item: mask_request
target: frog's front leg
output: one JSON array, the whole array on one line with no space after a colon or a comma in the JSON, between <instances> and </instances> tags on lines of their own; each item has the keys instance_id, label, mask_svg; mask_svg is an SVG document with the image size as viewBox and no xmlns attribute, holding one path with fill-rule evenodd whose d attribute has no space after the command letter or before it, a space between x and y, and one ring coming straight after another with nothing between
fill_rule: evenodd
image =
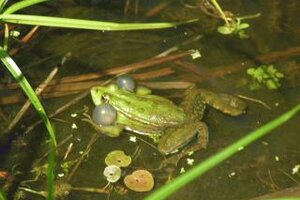
<instances>
[{"instance_id":1,"label":"frog's front leg","mask_svg":"<svg viewBox=\"0 0 300 200\"><path fill-rule=\"evenodd\" d=\"M193 138L188 138L193 135L192 134L197 137L197 141L190 146L185 147L179 152L173 155L166 159L161 163L161 167L164 167L170 164L172 165L176 165L176 167L180 159L187 155L191 152L193 152L197 151L201 149L205 149L207 146L209 138L208 132L208 128L206 124L202 122L196 122L189 124L182 127L187 126L189 127L184 127L190 131L189 129L190 127L194 128L193 132L190 132L191 135L185 136L185 139L189 139L188 143ZM163 136L162 138L164 143L166 144L169 142L164 140ZM185 134L183 132L183 138ZM158 148L160 149L160 144Z\"/></svg>"},{"instance_id":2,"label":"frog's front leg","mask_svg":"<svg viewBox=\"0 0 300 200\"><path fill-rule=\"evenodd\" d=\"M110 126L101 126L95 123L90 116L86 113L84 113L84 118L81 120L87 122L89 124L98 132L106 135L110 137L116 137L120 136L121 132L124 130L124 126L119 124Z\"/></svg>"}]
</instances>

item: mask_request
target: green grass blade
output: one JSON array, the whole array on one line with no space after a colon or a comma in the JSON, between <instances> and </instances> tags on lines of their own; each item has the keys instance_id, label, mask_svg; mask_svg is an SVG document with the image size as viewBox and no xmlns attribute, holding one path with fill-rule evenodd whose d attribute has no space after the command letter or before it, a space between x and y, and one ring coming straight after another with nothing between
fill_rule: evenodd
<instances>
[{"instance_id":1,"label":"green grass blade","mask_svg":"<svg viewBox=\"0 0 300 200\"><path fill-rule=\"evenodd\" d=\"M0 200L6 200L5 195L4 197L4 193L1 189L0 192Z\"/></svg>"},{"instance_id":2,"label":"green grass blade","mask_svg":"<svg viewBox=\"0 0 300 200\"><path fill-rule=\"evenodd\" d=\"M276 197L274 198L267 198L264 200L300 200L300 197Z\"/></svg>"},{"instance_id":3,"label":"green grass blade","mask_svg":"<svg viewBox=\"0 0 300 200\"><path fill-rule=\"evenodd\" d=\"M24 0L20 1L12 5L6 9L3 13L4 14L11 14L17 11L30 6L36 4L47 1L48 0Z\"/></svg>"},{"instance_id":4,"label":"green grass blade","mask_svg":"<svg viewBox=\"0 0 300 200\"><path fill-rule=\"evenodd\" d=\"M22 24L27 25L31 25L48 26L52 27L73 28L83 29L98 30L106 31L129 30L153 29L169 28L176 26L181 24L194 22L198 20L192 20L184 22L178 23L170 23L166 22L154 23L122 23L106 22L90 20L75 19L45 16L28 15L14 14L2 14L0 17L0 21L8 23Z\"/></svg>"},{"instance_id":5,"label":"green grass blade","mask_svg":"<svg viewBox=\"0 0 300 200\"><path fill-rule=\"evenodd\" d=\"M148 200L154 200L152 199L159 200L164 199L169 196L188 183L197 178L209 170L228 158L238 152L239 147L244 147L256 140L287 121L293 117L296 113L300 111L300 104L299 104L287 112L276 118L270 122L250 133L236 142L232 144L223 150L207 159L182 175L175 179L171 182L155 191L145 199Z\"/></svg>"},{"instance_id":6,"label":"green grass blade","mask_svg":"<svg viewBox=\"0 0 300 200\"><path fill-rule=\"evenodd\" d=\"M0 0L0 11L1 13L8 0Z\"/></svg>"},{"instance_id":7,"label":"green grass blade","mask_svg":"<svg viewBox=\"0 0 300 200\"><path fill-rule=\"evenodd\" d=\"M37 96L25 77L24 76L17 65L14 61L6 52L1 46L0 48L0 58L2 62L10 72L16 80L30 100L32 104L43 121L49 133L50 137L50 151L48 159L48 175L47 179L48 183L48 199L53 199L53 196L54 174L55 156L55 152L56 142L54 129L53 129L45 111Z\"/></svg>"}]
</instances>

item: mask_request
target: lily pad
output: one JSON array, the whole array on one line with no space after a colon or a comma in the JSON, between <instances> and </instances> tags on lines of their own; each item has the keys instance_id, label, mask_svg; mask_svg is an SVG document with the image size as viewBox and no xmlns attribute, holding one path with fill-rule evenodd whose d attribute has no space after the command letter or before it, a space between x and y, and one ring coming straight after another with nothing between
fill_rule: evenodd
<instances>
[{"instance_id":1,"label":"lily pad","mask_svg":"<svg viewBox=\"0 0 300 200\"><path fill-rule=\"evenodd\" d=\"M114 165L120 167L126 167L130 165L132 159L131 158L131 157L126 155L123 151L119 150L116 150L111 152L106 156L105 161L106 165Z\"/></svg>"},{"instance_id":2,"label":"lily pad","mask_svg":"<svg viewBox=\"0 0 300 200\"><path fill-rule=\"evenodd\" d=\"M145 170L135 170L131 175L127 175L124 179L124 184L130 189L137 192L146 192L152 190L154 186L154 179L152 175L149 171Z\"/></svg>"},{"instance_id":3,"label":"lily pad","mask_svg":"<svg viewBox=\"0 0 300 200\"><path fill-rule=\"evenodd\" d=\"M106 178L108 182L113 183L117 182L120 179L121 175L121 170L118 166L112 165L110 165L105 168L103 173Z\"/></svg>"}]
</instances>

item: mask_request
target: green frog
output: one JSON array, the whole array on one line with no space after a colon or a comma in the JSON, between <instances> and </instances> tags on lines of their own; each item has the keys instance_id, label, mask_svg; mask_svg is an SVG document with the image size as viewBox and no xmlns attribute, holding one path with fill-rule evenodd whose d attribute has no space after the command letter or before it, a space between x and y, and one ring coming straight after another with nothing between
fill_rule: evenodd
<instances>
[{"instance_id":1,"label":"green frog","mask_svg":"<svg viewBox=\"0 0 300 200\"><path fill-rule=\"evenodd\" d=\"M152 94L151 90L144 87L138 86L134 93L120 88L116 84L111 84L107 86L92 87L91 92L92 100L96 106L105 103L112 105L117 112L116 120L113 125L103 126L97 125L97 129L108 136L114 137L118 137L124 129L141 134L160 134L161 137L158 143L158 149L163 155L173 154L174 156L170 157L165 163L171 163L176 165L179 160L189 152L198 150L206 147L208 143L208 129L205 123L201 121L207 104L223 112L234 116L239 115L245 112L246 104L236 97L226 94L217 94L213 92L193 87L187 90L184 98L179 106L175 104L169 99L156 95ZM186 146L193 138L197 138L197 142L187 148ZM176 154L173 153L180 151Z\"/></svg>"}]
</instances>

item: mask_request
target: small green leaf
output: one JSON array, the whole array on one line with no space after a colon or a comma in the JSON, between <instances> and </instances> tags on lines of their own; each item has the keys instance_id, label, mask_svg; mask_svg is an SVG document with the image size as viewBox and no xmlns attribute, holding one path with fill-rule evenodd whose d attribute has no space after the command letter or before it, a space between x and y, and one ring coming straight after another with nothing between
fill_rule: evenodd
<instances>
[{"instance_id":1,"label":"small green leaf","mask_svg":"<svg viewBox=\"0 0 300 200\"><path fill-rule=\"evenodd\" d=\"M106 156L105 161L106 165L115 165L119 167L125 167L129 166L132 160L131 157L126 155L123 151L119 150L116 150L111 152Z\"/></svg>"},{"instance_id":2,"label":"small green leaf","mask_svg":"<svg viewBox=\"0 0 300 200\"><path fill-rule=\"evenodd\" d=\"M108 182L113 183L117 182L120 179L121 175L121 170L118 166L112 165L107 166L104 170L103 173L106 178Z\"/></svg>"},{"instance_id":3,"label":"small green leaf","mask_svg":"<svg viewBox=\"0 0 300 200\"><path fill-rule=\"evenodd\" d=\"M272 90L279 89L277 88L281 85L278 83L277 83L270 79L271 80L266 81L266 85L268 89Z\"/></svg>"},{"instance_id":4,"label":"small green leaf","mask_svg":"<svg viewBox=\"0 0 300 200\"><path fill-rule=\"evenodd\" d=\"M247 23L242 23L238 25L237 28L239 30L245 29L250 27L251 26Z\"/></svg>"},{"instance_id":5,"label":"small green leaf","mask_svg":"<svg viewBox=\"0 0 300 200\"><path fill-rule=\"evenodd\" d=\"M219 33L224 34L226 35L234 33L233 32L233 30L226 26L219 26L217 30Z\"/></svg>"},{"instance_id":6,"label":"small green leaf","mask_svg":"<svg viewBox=\"0 0 300 200\"><path fill-rule=\"evenodd\" d=\"M252 75L254 74L255 70L254 68L248 68L247 70L247 74Z\"/></svg>"},{"instance_id":7,"label":"small green leaf","mask_svg":"<svg viewBox=\"0 0 300 200\"><path fill-rule=\"evenodd\" d=\"M241 39L245 39L249 38L249 35L243 30L242 30L238 32L238 34Z\"/></svg>"}]
</instances>

